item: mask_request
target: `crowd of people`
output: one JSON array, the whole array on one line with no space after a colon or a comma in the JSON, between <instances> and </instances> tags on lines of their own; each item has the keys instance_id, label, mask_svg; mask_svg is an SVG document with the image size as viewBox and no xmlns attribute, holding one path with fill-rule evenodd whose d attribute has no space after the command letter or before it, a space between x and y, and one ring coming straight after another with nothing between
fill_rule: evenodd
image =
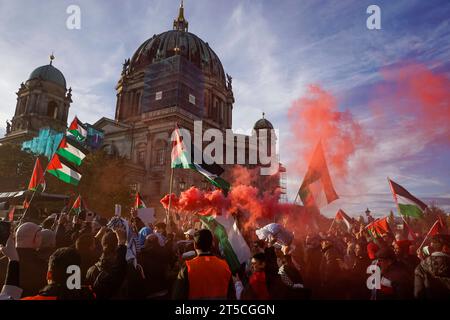
<instances>
[{"instance_id":1,"label":"crowd of people","mask_svg":"<svg viewBox=\"0 0 450 320\"><path fill-rule=\"evenodd\" d=\"M46 300L135 299L169 300L196 299L261 300L294 299L384 300L389 299L450 299L450 241L448 235L434 235L426 244L426 250L419 248L423 237L413 241L408 240L401 234L386 233L381 237L372 237L362 225L356 226L349 231L337 228L325 233L319 232L293 237L288 244L279 242L276 235L260 238L247 239L251 250L251 258L242 264L239 271L232 273L212 232L200 225L184 224L178 227L173 222L168 225L162 222L147 226L133 212L127 220L128 228L99 217L89 221L79 218L87 215L76 215L72 218L65 213L51 215L39 224L34 222L16 223L6 244L1 246L0 281L3 286L0 299ZM368 286L370 274L367 269L372 265L380 267L379 286ZM71 266L78 266L80 286L76 285L72 272L68 271ZM135 243L135 254L130 254L130 240Z\"/></svg>"}]
</instances>

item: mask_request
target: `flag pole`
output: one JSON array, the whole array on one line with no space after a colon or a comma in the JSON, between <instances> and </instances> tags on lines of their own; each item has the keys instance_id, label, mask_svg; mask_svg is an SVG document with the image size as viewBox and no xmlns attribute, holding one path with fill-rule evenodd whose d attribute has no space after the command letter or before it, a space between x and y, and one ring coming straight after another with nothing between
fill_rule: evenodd
<instances>
[{"instance_id":1,"label":"flag pole","mask_svg":"<svg viewBox=\"0 0 450 320\"><path fill-rule=\"evenodd\" d=\"M170 225L171 206L172 200L173 185L174 169L172 166L172 156L171 158L171 171L169 185L169 202L167 211L167 215L166 219L167 227L171 226ZM178 124L176 121L174 126L175 130L178 128ZM173 147L173 141L172 143L172 149Z\"/></svg>"},{"instance_id":2,"label":"flag pole","mask_svg":"<svg viewBox=\"0 0 450 320\"><path fill-rule=\"evenodd\" d=\"M333 220L333 221L328 231L328 234L330 232L335 222L336 218L335 216Z\"/></svg>"},{"instance_id":3,"label":"flag pole","mask_svg":"<svg viewBox=\"0 0 450 320\"><path fill-rule=\"evenodd\" d=\"M419 252L423 246L428 239L430 234L434 227L439 221L438 219L432 226L428 232L425 238L421 244L418 249Z\"/></svg>"},{"instance_id":4,"label":"flag pole","mask_svg":"<svg viewBox=\"0 0 450 320\"><path fill-rule=\"evenodd\" d=\"M169 202L168 207L166 221L167 219L167 226L169 226L170 222L171 203L172 196L173 182L174 168L171 168L171 172L169 186Z\"/></svg>"}]
</instances>

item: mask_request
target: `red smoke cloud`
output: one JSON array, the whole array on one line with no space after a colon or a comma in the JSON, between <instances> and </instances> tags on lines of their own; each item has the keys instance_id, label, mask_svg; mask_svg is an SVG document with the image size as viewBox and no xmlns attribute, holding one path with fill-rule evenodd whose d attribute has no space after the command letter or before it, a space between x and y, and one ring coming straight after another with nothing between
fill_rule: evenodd
<instances>
[{"instance_id":1,"label":"red smoke cloud","mask_svg":"<svg viewBox=\"0 0 450 320\"><path fill-rule=\"evenodd\" d=\"M210 191L203 191L193 187L181 193L180 197L172 196L171 208L180 213L189 214L212 215L230 214L235 215L243 212L245 218L241 220L245 229L258 225L260 221L272 222L276 216L283 216L300 215L304 212L302 207L290 204L284 204L279 202L279 193L264 193L260 195L258 189L254 187L246 185L239 185L232 188L226 198L220 190ZM169 195L166 195L161 201L162 204L167 210L169 202Z\"/></svg>"},{"instance_id":2,"label":"red smoke cloud","mask_svg":"<svg viewBox=\"0 0 450 320\"><path fill-rule=\"evenodd\" d=\"M383 78L383 83L377 86L375 101L371 102L372 110L375 114L382 114L389 119L393 119L397 121L397 125L402 119L401 126L403 133L414 132L420 132L430 141L435 139L439 139L447 144L450 142L450 80L446 75L437 73L432 71L422 64L410 62L383 69L379 72Z\"/></svg>"},{"instance_id":3,"label":"red smoke cloud","mask_svg":"<svg viewBox=\"0 0 450 320\"><path fill-rule=\"evenodd\" d=\"M288 111L288 118L290 122L290 127L293 137L288 145L291 155L291 163L289 163L289 170L296 172L305 172L311 154L320 138L326 151L328 164L333 170L340 175L345 176L348 170L348 160L355 152L359 146L371 144L372 140L364 131L361 125L354 119L352 114L348 111L342 112L338 110L336 98L318 85L309 85L306 95L293 102Z\"/></svg>"}]
</instances>

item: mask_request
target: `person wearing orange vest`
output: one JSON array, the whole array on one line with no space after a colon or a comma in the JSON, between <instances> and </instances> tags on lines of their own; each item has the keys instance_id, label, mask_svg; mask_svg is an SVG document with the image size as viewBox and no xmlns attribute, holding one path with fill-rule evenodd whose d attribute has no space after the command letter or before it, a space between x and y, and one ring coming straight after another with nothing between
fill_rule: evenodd
<instances>
[{"instance_id":1,"label":"person wearing orange vest","mask_svg":"<svg viewBox=\"0 0 450 320\"><path fill-rule=\"evenodd\" d=\"M175 282L172 297L176 300L223 300L228 299L232 300L236 299L235 289L231 271L226 261L211 254L211 249L213 241L213 235L209 230L203 229L195 232L194 237L194 245L197 255L196 257L185 262L181 269Z\"/></svg>"}]
</instances>

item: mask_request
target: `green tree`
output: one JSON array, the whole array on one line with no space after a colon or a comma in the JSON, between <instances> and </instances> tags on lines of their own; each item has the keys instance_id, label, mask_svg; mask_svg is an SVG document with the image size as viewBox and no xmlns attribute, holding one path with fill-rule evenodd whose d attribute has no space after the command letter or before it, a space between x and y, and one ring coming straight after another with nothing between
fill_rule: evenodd
<instances>
[{"instance_id":1,"label":"green tree","mask_svg":"<svg viewBox=\"0 0 450 320\"><path fill-rule=\"evenodd\" d=\"M115 204L121 204L123 213L129 212L132 202L132 198L129 186L126 182L127 172L124 159L109 156L105 151L101 150L90 154L86 157L80 169L83 176L78 187L78 191L87 202L88 208L105 217L110 217L114 215L114 208Z\"/></svg>"},{"instance_id":2,"label":"green tree","mask_svg":"<svg viewBox=\"0 0 450 320\"><path fill-rule=\"evenodd\" d=\"M33 169L36 157L21 150L20 146L8 144L0 145L0 192L9 192L23 190L27 188Z\"/></svg>"},{"instance_id":3,"label":"green tree","mask_svg":"<svg viewBox=\"0 0 450 320\"><path fill-rule=\"evenodd\" d=\"M107 155L104 151L100 150L87 155L81 166L76 169L82 174L82 178L78 186L66 184L50 174L45 174L46 186L45 193L69 195L73 202L80 193L85 200L89 209L105 217L111 217L114 213L114 204L122 204L122 212L129 212L132 201L129 187L126 182L126 177L125 160ZM7 144L0 146L0 192L24 190L27 188L37 156L21 150L20 146ZM39 209L47 208L50 212L59 212L64 205L61 201L45 202L40 201L36 198L31 205ZM40 155L41 164L44 170L48 163L48 159Z\"/></svg>"}]
</instances>

